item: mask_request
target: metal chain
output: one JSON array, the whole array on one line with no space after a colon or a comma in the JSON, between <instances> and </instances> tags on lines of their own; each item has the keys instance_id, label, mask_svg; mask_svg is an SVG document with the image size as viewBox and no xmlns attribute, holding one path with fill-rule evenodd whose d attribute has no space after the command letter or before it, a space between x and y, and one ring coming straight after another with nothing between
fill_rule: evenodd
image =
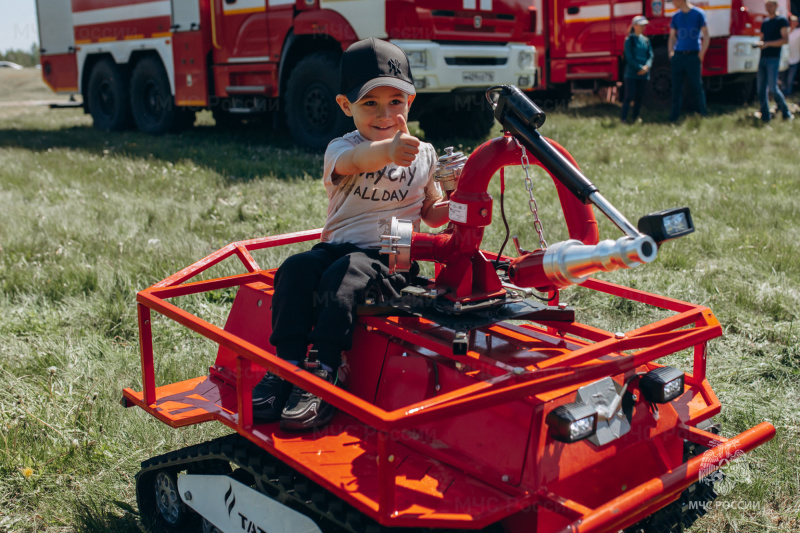
<instances>
[{"instance_id":1,"label":"metal chain","mask_svg":"<svg viewBox=\"0 0 800 533\"><path fill-rule=\"evenodd\" d=\"M538 215L538 207L532 191L533 186L529 171L529 159L524 146L520 145L522 150L521 163L522 167L525 172L525 187L529 194L529 206L534 218L534 227L538 234L541 249L546 250L548 245L544 235L544 230Z\"/></svg>"}]
</instances>

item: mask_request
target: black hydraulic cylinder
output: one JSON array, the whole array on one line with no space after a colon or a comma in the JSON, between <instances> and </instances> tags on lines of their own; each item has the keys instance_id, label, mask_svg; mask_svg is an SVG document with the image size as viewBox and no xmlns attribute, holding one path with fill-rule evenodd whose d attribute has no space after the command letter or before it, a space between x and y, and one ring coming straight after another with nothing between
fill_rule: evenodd
<instances>
[{"instance_id":1,"label":"black hydraulic cylinder","mask_svg":"<svg viewBox=\"0 0 800 533\"><path fill-rule=\"evenodd\" d=\"M599 189L574 165L550 144L537 130L545 121L545 113L523 93L516 86L502 86L495 111L495 118L500 122L504 129L514 135L523 146L535 157L569 190L584 204L590 203L590 196Z\"/></svg>"}]
</instances>

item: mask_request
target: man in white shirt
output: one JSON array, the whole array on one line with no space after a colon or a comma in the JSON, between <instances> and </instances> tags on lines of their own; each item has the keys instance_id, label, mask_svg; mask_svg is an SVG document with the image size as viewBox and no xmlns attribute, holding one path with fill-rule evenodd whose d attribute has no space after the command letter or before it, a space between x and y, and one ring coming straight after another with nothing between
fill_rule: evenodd
<instances>
[{"instance_id":1,"label":"man in white shirt","mask_svg":"<svg viewBox=\"0 0 800 533\"><path fill-rule=\"evenodd\" d=\"M791 95L793 91L794 80L800 63L800 27L798 27L798 17L793 14L790 18L789 49L789 69L784 72L782 82L782 93L787 97Z\"/></svg>"}]
</instances>

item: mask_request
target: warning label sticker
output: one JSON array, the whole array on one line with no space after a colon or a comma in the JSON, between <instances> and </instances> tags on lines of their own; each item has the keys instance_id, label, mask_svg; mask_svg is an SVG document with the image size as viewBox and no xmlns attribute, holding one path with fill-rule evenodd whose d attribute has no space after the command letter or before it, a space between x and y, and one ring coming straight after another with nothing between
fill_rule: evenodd
<instances>
[{"instance_id":1,"label":"warning label sticker","mask_svg":"<svg viewBox=\"0 0 800 533\"><path fill-rule=\"evenodd\" d=\"M455 222L466 223L467 215L467 205L465 204L456 203L450 200L449 209L449 216L450 220Z\"/></svg>"}]
</instances>

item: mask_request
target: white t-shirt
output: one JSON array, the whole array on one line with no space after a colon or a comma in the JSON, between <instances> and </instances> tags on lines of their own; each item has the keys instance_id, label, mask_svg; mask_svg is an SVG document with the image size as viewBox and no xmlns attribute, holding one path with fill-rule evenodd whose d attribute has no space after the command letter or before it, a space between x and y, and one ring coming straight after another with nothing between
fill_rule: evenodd
<instances>
[{"instance_id":1,"label":"white t-shirt","mask_svg":"<svg viewBox=\"0 0 800 533\"><path fill-rule=\"evenodd\" d=\"M790 32L789 37L789 61L790 65L794 65L800 63L800 28L796 28Z\"/></svg>"},{"instance_id":2,"label":"white t-shirt","mask_svg":"<svg viewBox=\"0 0 800 533\"><path fill-rule=\"evenodd\" d=\"M331 141L325 152L323 181L329 200L327 218L321 237L321 242L342 243L347 242L362 248L381 248L380 236L389 233L392 218L412 220L415 230L419 231L423 201L427 199L436 199L442 196L433 178L437 160L436 151L430 143L421 142L416 159L409 167L399 167L392 163L378 171L341 177L337 184L333 184L332 177L338 158L346 151L367 140L357 130Z\"/></svg>"}]
</instances>

